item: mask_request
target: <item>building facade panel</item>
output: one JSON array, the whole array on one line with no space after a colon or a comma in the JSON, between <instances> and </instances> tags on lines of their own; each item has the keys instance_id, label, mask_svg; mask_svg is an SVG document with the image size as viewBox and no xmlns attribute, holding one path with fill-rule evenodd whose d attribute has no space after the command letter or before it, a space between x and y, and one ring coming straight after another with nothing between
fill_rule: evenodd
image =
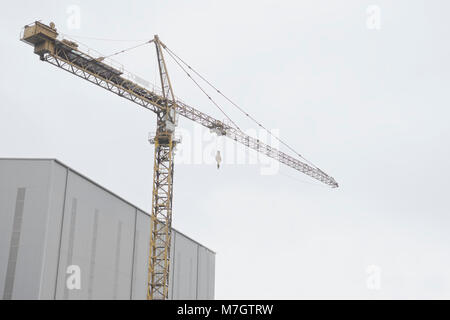
<instances>
[{"instance_id":1,"label":"building facade panel","mask_svg":"<svg viewBox=\"0 0 450 320\"><path fill-rule=\"evenodd\" d=\"M132 256L133 252L136 209L77 174L69 170L64 211L59 265L57 299L129 299L131 295ZM78 290L69 290L66 285L66 281L69 276L68 267L73 265L80 267L82 288Z\"/></svg>"},{"instance_id":2,"label":"building facade panel","mask_svg":"<svg viewBox=\"0 0 450 320\"><path fill-rule=\"evenodd\" d=\"M145 300L147 296L148 269L148 265L150 230L150 216L149 216L140 210L136 210L136 224L135 241L134 254L133 277L133 299L138 300Z\"/></svg>"},{"instance_id":3,"label":"building facade panel","mask_svg":"<svg viewBox=\"0 0 450 320\"><path fill-rule=\"evenodd\" d=\"M18 298L35 299L39 297L41 275L45 249L44 244L46 232L46 223L48 215L48 197L50 185L50 179L51 163L47 161L31 161L21 162L4 160L0 168L0 293L2 299L13 299Z\"/></svg>"},{"instance_id":4,"label":"building facade panel","mask_svg":"<svg viewBox=\"0 0 450 320\"><path fill-rule=\"evenodd\" d=\"M197 262L198 245L185 236L179 233L175 233L174 236L175 240L174 253L172 257L173 279L173 289L172 297L174 300L181 299L196 299L197 293Z\"/></svg>"},{"instance_id":5,"label":"building facade panel","mask_svg":"<svg viewBox=\"0 0 450 320\"><path fill-rule=\"evenodd\" d=\"M54 299L56 290L56 282L58 270L59 254L59 250L61 237L62 214L64 206L64 202L66 189L66 180L68 172L68 169L54 161L51 162L50 181L48 203L48 211L46 225L46 230L44 244L44 256L42 260L42 265L40 285L39 299Z\"/></svg>"}]
</instances>

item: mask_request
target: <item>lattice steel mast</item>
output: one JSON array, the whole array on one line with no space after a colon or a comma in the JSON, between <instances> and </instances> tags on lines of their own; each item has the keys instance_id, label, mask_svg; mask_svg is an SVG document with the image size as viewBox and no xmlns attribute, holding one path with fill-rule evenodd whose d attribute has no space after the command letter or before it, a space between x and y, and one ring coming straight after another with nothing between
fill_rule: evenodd
<instances>
[{"instance_id":1,"label":"lattice steel mast","mask_svg":"<svg viewBox=\"0 0 450 320\"><path fill-rule=\"evenodd\" d=\"M94 57L88 53L79 50L76 42L64 40L57 40L58 34L53 23L48 26L39 22L25 26L21 40L33 46L34 50L41 60L49 63L133 102L156 113L157 117L157 132L150 140L155 146L151 225L148 288L147 299L166 299L168 295L171 235L173 184L173 167L174 147L178 142L174 136L177 114L196 122L220 135L225 136L256 151L274 159L317 180L332 187L339 187L335 179L317 168L272 147L246 134L240 130L214 118L188 105L175 97L167 71L166 63L162 51L165 46L156 35L150 42L155 42L158 61L162 92L145 88L125 75L123 70L114 66L103 57Z\"/></svg>"},{"instance_id":2,"label":"lattice steel mast","mask_svg":"<svg viewBox=\"0 0 450 320\"><path fill-rule=\"evenodd\" d=\"M174 165L173 160L174 152L174 147L177 142L174 138L174 132L176 124L176 119L175 100L171 84L162 50L163 45L156 34L154 40L158 61L163 100L162 101L162 109L157 112L157 128L156 135L150 141L155 144L154 161L154 171L152 200L151 233L149 264L149 274L147 299L166 299L168 296L168 290L170 259L171 232L172 212L173 184L173 175Z\"/></svg>"}]
</instances>

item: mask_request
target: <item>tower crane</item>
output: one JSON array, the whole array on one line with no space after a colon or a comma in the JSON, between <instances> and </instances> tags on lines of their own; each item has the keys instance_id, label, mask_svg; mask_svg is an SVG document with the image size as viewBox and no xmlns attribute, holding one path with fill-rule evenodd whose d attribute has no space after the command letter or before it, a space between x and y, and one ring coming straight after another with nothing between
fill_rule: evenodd
<instances>
[{"instance_id":1,"label":"tower crane","mask_svg":"<svg viewBox=\"0 0 450 320\"><path fill-rule=\"evenodd\" d=\"M172 212L174 159L174 148L179 141L174 135L178 114L234 141L280 162L317 180L331 187L338 187L337 181L316 167L278 150L242 132L238 127L218 120L202 112L178 99L174 94L163 52L169 50L156 34L152 40L146 43L155 43L161 90L151 89L139 84L122 69L101 56L95 57L93 53L81 51L76 42L60 38L54 23L46 24L37 21L24 27L21 37L22 41L34 47L34 53L39 55L40 59L131 101L140 106L156 113L156 133L149 141L154 144L154 163L149 264L147 299L168 299Z\"/></svg>"}]
</instances>

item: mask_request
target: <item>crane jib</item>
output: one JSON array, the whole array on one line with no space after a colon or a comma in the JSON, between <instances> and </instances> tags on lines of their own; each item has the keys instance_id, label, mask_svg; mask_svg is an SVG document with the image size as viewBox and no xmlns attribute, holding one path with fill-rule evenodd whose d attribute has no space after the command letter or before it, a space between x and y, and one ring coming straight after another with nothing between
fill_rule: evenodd
<instances>
[{"instance_id":1,"label":"crane jib","mask_svg":"<svg viewBox=\"0 0 450 320\"><path fill-rule=\"evenodd\" d=\"M123 72L107 64L100 59L97 59L60 40L53 39L53 46L49 45L38 50L42 51L37 51L35 46L35 53L39 54L43 60L119 95L156 113L164 111L166 105L171 106L172 101L166 101L162 95L153 90L144 87L135 82L124 77ZM257 151L332 187L338 187L337 182L331 177L319 169L311 166L287 154L267 145L235 128L234 128L188 105L180 100L176 100L176 110L179 115L196 122L210 129L215 128L221 130L224 135L248 147ZM24 41L32 45L36 44L23 38Z\"/></svg>"}]
</instances>

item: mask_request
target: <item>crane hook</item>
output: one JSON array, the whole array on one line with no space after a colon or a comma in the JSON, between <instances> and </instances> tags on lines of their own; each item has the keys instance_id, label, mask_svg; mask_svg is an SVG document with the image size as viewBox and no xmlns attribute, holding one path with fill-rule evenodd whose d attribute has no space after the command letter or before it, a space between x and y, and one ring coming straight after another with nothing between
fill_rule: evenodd
<instances>
[{"instance_id":1,"label":"crane hook","mask_svg":"<svg viewBox=\"0 0 450 320\"><path fill-rule=\"evenodd\" d=\"M219 150L217 150L216 157L215 157L217 164L217 169L221 168L220 167L220 163L222 160L221 155Z\"/></svg>"}]
</instances>

